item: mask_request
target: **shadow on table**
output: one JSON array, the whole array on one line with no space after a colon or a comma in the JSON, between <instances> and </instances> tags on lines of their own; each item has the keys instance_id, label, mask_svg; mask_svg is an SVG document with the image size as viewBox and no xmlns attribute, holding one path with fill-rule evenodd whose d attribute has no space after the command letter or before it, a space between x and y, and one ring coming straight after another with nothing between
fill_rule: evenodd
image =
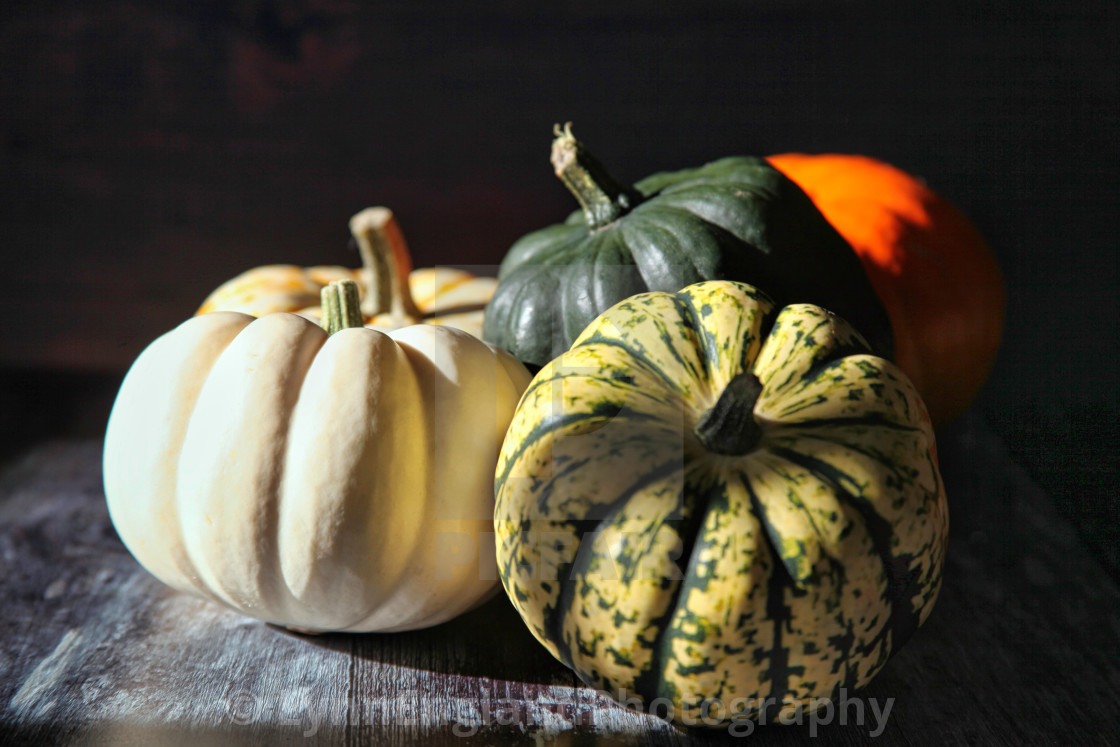
<instances>
[{"instance_id":1,"label":"shadow on table","mask_svg":"<svg viewBox=\"0 0 1120 747\"><path fill-rule=\"evenodd\" d=\"M422 630L388 633L307 635L280 628L276 630L305 641L310 644L349 654L363 660L425 670L448 675L549 685L576 685L576 679L569 670L551 656L533 636L504 595L500 592L483 605L448 622Z\"/></svg>"}]
</instances>

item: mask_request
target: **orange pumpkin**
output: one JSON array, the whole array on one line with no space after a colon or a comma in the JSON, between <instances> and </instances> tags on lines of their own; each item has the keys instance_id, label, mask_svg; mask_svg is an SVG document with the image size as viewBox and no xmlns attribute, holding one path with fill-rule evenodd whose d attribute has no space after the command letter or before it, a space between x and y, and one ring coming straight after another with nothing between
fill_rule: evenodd
<instances>
[{"instance_id":1,"label":"orange pumpkin","mask_svg":"<svg viewBox=\"0 0 1120 747\"><path fill-rule=\"evenodd\" d=\"M829 154L815 155L788 153L768 157L769 162L804 189L827 219L854 248L890 318L893 327L896 363L910 378L926 404L934 422L942 425L958 416L971 404L993 365L1002 334L1005 294L1001 273L989 246L974 225L961 211L907 172L866 156Z\"/></svg>"}]
</instances>

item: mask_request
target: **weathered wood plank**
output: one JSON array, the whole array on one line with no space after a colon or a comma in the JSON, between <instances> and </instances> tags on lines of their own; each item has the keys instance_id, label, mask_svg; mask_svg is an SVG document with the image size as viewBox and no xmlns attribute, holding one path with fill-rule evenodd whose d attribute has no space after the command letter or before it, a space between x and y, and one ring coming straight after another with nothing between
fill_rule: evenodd
<instances>
[{"instance_id":1,"label":"weathered wood plank","mask_svg":"<svg viewBox=\"0 0 1120 747\"><path fill-rule=\"evenodd\" d=\"M241 617L216 605L167 590L141 569L123 548L109 523L100 482L100 442L59 442L37 448L0 472L0 625L0 735L25 744L348 744L579 743L685 745L729 742L729 734L683 733L654 717L621 708L594 691L582 687L534 641L501 596L456 621L428 630L402 634L302 636ZM945 589L929 622L865 692L856 693L811 724L755 727L750 735L769 744L794 745L814 736L824 744L1110 744L1120 730L1115 693L1120 682L1120 591L984 424L972 417L940 435L940 453L951 504L953 526Z\"/></svg>"}]
</instances>

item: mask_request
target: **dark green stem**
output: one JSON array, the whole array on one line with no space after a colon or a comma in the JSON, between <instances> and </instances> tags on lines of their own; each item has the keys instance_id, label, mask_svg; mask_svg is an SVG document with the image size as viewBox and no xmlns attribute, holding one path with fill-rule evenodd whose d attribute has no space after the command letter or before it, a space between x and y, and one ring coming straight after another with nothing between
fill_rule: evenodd
<instances>
[{"instance_id":1,"label":"dark green stem","mask_svg":"<svg viewBox=\"0 0 1120 747\"><path fill-rule=\"evenodd\" d=\"M593 231L609 224L626 214L642 200L640 193L617 182L572 134L570 122L563 127L556 125L554 129L555 138L552 145L551 160L556 174L579 202L584 212L589 228Z\"/></svg>"},{"instance_id":2,"label":"dark green stem","mask_svg":"<svg viewBox=\"0 0 1120 747\"><path fill-rule=\"evenodd\" d=\"M753 409L762 389L762 384L753 373L745 372L737 375L730 381L715 404L701 416L693 431L703 446L716 453L727 455L743 455L753 450L760 440L762 432L753 415Z\"/></svg>"},{"instance_id":3,"label":"dark green stem","mask_svg":"<svg viewBox=\"0 0 1120 747\"><path fill-rule=\"evenodd\" d=\"M343 329L365 326L360 306L357 282L351 280L334 281L321 289L321 326L331 335Z\"/></svg>"}]
</instances>

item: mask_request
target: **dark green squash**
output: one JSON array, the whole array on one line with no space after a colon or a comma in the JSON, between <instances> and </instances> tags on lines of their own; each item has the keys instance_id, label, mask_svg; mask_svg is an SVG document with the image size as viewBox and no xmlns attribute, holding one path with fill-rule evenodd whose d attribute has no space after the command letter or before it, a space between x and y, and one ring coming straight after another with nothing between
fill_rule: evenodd
<instances>
[{"instance_id":1,"label":"dark green squash","mask_svg":"<svg viewBox=\"0 0 1120 747\"><path fill-rule=\"evenodd\" d=\"M486 310L483 337L528 363L542 365L562 353L600 312L635 294L652 290L672 292L702 280L727 279L748 282L765 290L779 305L803 301L824 306L852 323L868 340L877 354L892 358L893 338L889 320L854 251L821 214L801 188L760 157L728 157L694 169L655 174L629 188L618 184L573 136L569 127L557 127L551 160L558 175L583 206L564 222L526 235L512 245L499 270L499 287Z\"/></svg>"}]
</instances>

